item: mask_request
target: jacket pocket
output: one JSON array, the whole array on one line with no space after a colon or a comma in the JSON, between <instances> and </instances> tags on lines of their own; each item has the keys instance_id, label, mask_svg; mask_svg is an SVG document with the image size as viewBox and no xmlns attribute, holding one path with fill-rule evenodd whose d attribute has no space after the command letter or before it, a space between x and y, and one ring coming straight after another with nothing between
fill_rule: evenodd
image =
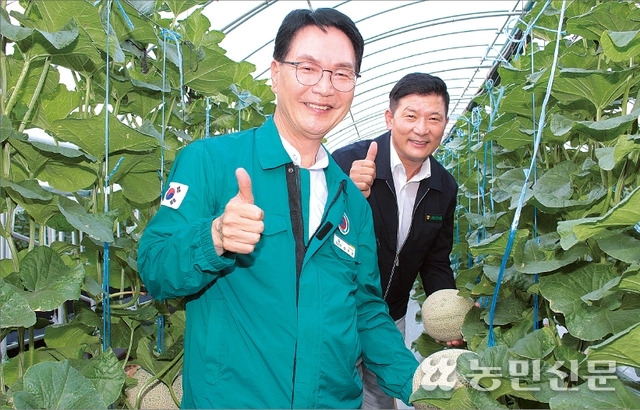
<instances>
[{"instance_id":1,"label":"jacket pocket","mask_svg":"<svg viewBox=\"0 0 640 410\"><path fill-rule=\"evenodd\" d=\"M219 298L213 298L214 306L212 306L213 312L209 315L207 324L203 331L206 336L203 341L205 350L204 361L201 365L205 373L201 375L207 380L207 385L213 386L218 384L222 375L223 362L228 359L228 341L229 333L226 329L225 317L229 316L223 299Z\"/></svg>"},{"instance_id":2,"label":"jacket pocket","mask_svg":"<svg viewBox=\"0 0 640 410\"><path fill-rule=\"evenodd\" d=\"M288 215L276 214L269 214L265 213L264 220L264 228L263 235L270 236L283 232L288 230L290 217Z\"/></svg>"}]
</instances>

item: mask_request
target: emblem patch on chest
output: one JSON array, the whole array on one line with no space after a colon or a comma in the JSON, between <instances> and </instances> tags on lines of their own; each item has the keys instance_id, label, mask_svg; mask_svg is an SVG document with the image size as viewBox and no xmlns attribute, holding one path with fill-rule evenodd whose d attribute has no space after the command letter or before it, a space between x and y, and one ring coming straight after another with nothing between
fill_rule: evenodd
<instances>
[{"instance_id":1,"label":"emblem patch on chest","mask_svg":"<svg viewBox=\"0 0 640 410\"><path fill-rule=\"evenodd\" d=\"M347 235L347 234L349 231L350 227L349 220L346 214L346 212L343 216L341 221L339 225L339 230L343 235Z\"/></svg>"}]
</instances>

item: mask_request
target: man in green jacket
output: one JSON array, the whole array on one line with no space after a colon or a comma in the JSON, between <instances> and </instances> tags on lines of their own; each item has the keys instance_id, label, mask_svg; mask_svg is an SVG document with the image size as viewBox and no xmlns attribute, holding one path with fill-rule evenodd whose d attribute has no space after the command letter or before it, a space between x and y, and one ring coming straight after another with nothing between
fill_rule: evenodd
<instances>
[{"instance_id":1,"label":"man in green jacket","mask_svg":"<svg viewBox=\"0 0 640 410\"><path fill-rule=\"evenodd\" d=\"M419 364L404 343L382 299L371 210L363 196L322 146L322 138L346 116L352 102L363 53L363 39L352 20L334 9L294 10L284 20L276 36L270 81L278 102L274 115L257 129L194 142L180 152L172 168L159 210L147 227L139 245L139 271L148 290L157 299L187 297L183 408L360 408L362 401L362 383L356 368L359 356L376 376L383 391L408 403L413 373Z\"/></svg>"}]
</instances>

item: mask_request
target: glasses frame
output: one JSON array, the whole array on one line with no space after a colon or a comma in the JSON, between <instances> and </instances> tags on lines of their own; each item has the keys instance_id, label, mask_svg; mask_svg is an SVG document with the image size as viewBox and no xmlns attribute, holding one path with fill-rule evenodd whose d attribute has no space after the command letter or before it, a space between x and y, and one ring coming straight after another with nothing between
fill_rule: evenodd
<instances>
[{"instance_id":1,"label":"glasses frame","mask_svg":"<svg viewBox=\"0 0 640 410\"><path fill-rule=\"evenodd\" d=\"M332 86L336 91L341 92L350 92L356 87L357 79L361 77L359 74L352 70L346 69L341 69L344 70L351 71L354 75L353 86L348 90L341 90L335 87L333 83L332 78L335 70L331 70L322 68L319 64L308 61L284 61L284 60L279 63L287 64L295 67L295 71L296 79L301 85L308 86L314 86L318 84L322 79L325 71L330 73L329 79ZM304 63L311 64L320 67L322 74L314 84L306 84L302 83L298 77L298 69L299 65Z\"/></svg>"}]
</instances>

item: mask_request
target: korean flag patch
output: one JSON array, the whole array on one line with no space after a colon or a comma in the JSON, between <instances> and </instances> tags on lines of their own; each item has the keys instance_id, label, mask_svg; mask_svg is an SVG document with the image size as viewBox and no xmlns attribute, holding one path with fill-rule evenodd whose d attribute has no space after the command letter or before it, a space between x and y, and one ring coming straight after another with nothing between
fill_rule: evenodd
<instances>
[{"instance_id":1,"label":"korean flag patch","mask_svg":"<svg viewBox=\"0 0 640 410\"><path fill-rule=\"evenodd\" d=\"M187 185L175 182L169 182L169 188L167 189L161 202L161 206L166 206L174 209L178 209L182 202L185 197L189 187Z\"/></svg>"}]
</instances>

